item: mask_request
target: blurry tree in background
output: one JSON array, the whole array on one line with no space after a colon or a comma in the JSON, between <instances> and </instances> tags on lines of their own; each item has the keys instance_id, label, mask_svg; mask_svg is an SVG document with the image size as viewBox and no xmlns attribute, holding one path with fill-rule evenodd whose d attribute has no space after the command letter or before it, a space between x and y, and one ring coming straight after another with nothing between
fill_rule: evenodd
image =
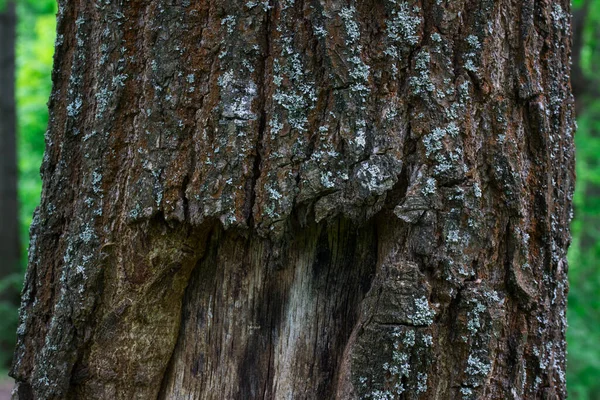
<instances>
[{"instance_id":1,"label":"blurry tree in background","mask_svg":"<svg viewBox=\"0 0 600 400\"><path fill-rule=\"evenodd\" d=\"M15 37L16 21L15 6L13 2L4 5L0 4L0 228L0 278L4 278L17 271L19 254L18 233L17 197L16 114L14 85L15 69Z\"/></svg>"},{"instance_id":2,"label":"blurry tree in background","mask_svg":"<svg viewBox=\"0 0 600 400\"><path fill-rule=\"evenodd\" d=\"M15 5L13 1L0 2L0 317L2 321L0 326L0 361L6 361L4 355L9 353L13 344L11 340L5 340L15 333L10 332L14 327L16 321L14 312L15 306L18 302L18 291L16 283L20 282L19 265L18 207L17 198L17 168L16 145L16 115L14 83L15 67L15 36L16 22Z\"/></svg>"},{"instance_id":3,"label":"blurry tree in background","mask_svg":"<svg viewBox=\"0 0 600 400\"><path fill-rule=\"evenodd\" d=\"M3 163L1 181L2 191L0 202L13 201L10 205L12 211L7 211L8 204L1 203L1 216L2 238L0 246L9 246L6 250L2 247L0 259L0 293L6 295L12 293L18 294L21 289L28 241L28 230L33 212L39 201L41 186L39 170L44 148L44 133L48 122L47 102L51 87L51 71L54 46L56 5L54 0L22 0L14 4L9 4L8 12L1 14L0 53L5 57L11 53L5 46L10 46L14 38L3 30L14 30L14 24L18 19L16 51L17 75L7 70L11 67L2 59L2 74L10 74L10 79L1 82L2 97L1 134L0 159ZM17 317L16 303L4 300L0 305L0 371L8 367L14 346ZM18 212L16 203L16 193L5 193L5 165L12 165L13 173L16 180L16 159L3 152L11 149L14 153L15 142L4 142L9 130L15 131L15 126L11 128L10 117L4 115L6 109L9 114L12 102L13 113L15 97L7 95L12 89L16 77L16 98L18 114L17 131L18 176ZM20 224L17 232L17 226L12 227L9 218L16 220L18 215ZM9 182L12 191L16 190L13 183ZM0 0L0 9L5 6ZM21 253L19 261L19 241ZM18 17L15 21L15 10Z\"/></svg>"},{"instance_id":4,"label":"blurry tree in background","mask_svg":"<svg viewBox=\"0 0 600 400\"><path fill-rule=\"evenodd\" d=\"M0 327L0 362L7 362L5 354L10 354L10 349L13 344L12 336L16 320L14 312L15 306L18 302L18 286L21 277L19 271L19 247L18 224L16 133L16 115L14 81L15 71L15 42L16 18L14 1L0 2L0 317L3 323Z\"/></svg>"},{"instance_id":5,"label":"blurry tree in background","mask_svg":"<svg viewBox=\"0 0 600 400\"><path fill-rule=\"evenodd\" d=\"M570 287L568 318L570 327L567 334L569 354L568 358L567 379L571 398L579 400L600 400L600 329L600 191L600 67L600 2L593 0L574 0L573 33L573 60L572 81L578 115L577 119L579 127L576 137L577 155L577 183L574 201L575 207L575 218L572 225L573 241L569 254L570 262Z\"/></svg>"}]
</instances>

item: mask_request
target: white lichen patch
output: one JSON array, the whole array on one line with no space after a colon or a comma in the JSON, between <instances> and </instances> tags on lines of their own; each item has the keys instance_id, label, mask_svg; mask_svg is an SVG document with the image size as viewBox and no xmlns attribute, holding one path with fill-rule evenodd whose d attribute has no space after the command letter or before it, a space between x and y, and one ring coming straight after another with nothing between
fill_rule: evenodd
<instances>
[{"instance_id":1,"label":"white lichen patch","mask_svg":"<svg viewBox=\"0 0 600 400\"><path fill-rule=\"evenodd\" d=\"M225 27L227 31L228 34L232 34L235 28L236 22L236 17L232 15L229 15L221 20L221 25Z\"/></svg>"},{"instance_id":2,"label":"white lichen patch","mask_svg":"<svg viewBox=\"0 0 600 400\"><path fill-rule=\"evenodd\" d=\"M464 56L465 63L464 68L468 71L476 73L478 71L478 67L476 65L477 54L481 51L481 45L476 35L470 35L465 39L469 46L469 50Z\"/></svg>"},{"instance_id":3,"label":"white lichen patch","mask_svg":"<svg viewBox=\"0 0 600 400\"><path fill-rule=\"evenodd\" d=\"M117 74L112 78L112 82L114 86L124 87L125 85L125 81L127 80L128 76L127 74Z\"/></svg>"},{"instance_id":4,"label":"white lichen patch","mask_svg":"<svg viewBox=\"0 0 600 400\"><path fill-rule=\"evenodd\" d=\"M93 228L88 224L87 224L83 226L83 229L79 236L79 237L83 243L89 243L97 237Z\"/></svg>"},{"instance_id":5,"label":"white lichen patch","mask_svg":"<svg viewBox=\"0 0 600 400\"><path fill-rule=\"evenodd\" d=\"M427 391L428 385L427 387L428 375L425 373L421 373L420 371L417 375L417 385L416 389L417 393L423 393Z\"/></svg>"},{"instance_id":6,"label":"white lichen patch","mask_svg":"<svg viewBox=\"0 0 600 400\"><path fill-rule=\"evenodd\" d=\"M358 380L358 386L363 394L361 398L374 399L396 399L411 393L425 393L428 389L428 374L424 371L428 364L423 358L422 348L415 347L419 333L418 329L402 327L395 327L390 333L392 342L391 355L379 367L375 363L375 371L382 375L369 377L362 376Z\"/></svg>"},{"instance_id":7,"label":"white lichen patch","mask_svg":"<svg viewBox=\"0 0 600 400\"><path fill-rule=\"evenodd\" d=\"M456 244L460 243L461 239L460 238L460 234L458 230L451 230L447 233L446 237L446 241L447 243Z\"/></svg>"},{"instance_id":8,"label":"white lichen patch","mask_svg":"<svg viewBox=\"0 0 600 400\"><path fill-rule=\"evenodd\" d=\"M267 192L268 192L271 199L274 200L278 200L282 198L283 197L281 193L275 189L270 186L266 186Z\"/></svg>"},{"instance_id":9,"label":"white lichen patch","mask_svg":"<svg viewBox=\"0 0 600 400\"><path fill-rule=\"evenodd\" d=\"M366 123L365 121L361 119L361 120L357 121L357 127L356 136L355 140L357 145L361 148L364 149L366 145Z\"/></svg>"},{"instance_id":10,"label":"white lichen patch","mask_svg":"<svg viewBox=\"0 0 600 400\"><path fill-rule=\"evenodd\" d=\"M387 31L387 37L394 43L398 43L405 45L416 45L419 40L418 32L423 19L417 14L421 11L416 7L411 11L409 4L403 2L396 6L396 0L391 0L388 2L392 4L391 18L386 21ZM388 54L397 56L397 54L389 53ZM387 49L388 53L391 49Z\"/></svg>"},{"instance_id":11,"label":"white lichen patch","mask_svg":"<svg viewBox=\"0 0 600 400\"><path fill-rule=\"evenodd\" d=\"M402 342L404 345L405 346L411 347L415 345L416 336L414 330L407 330L403 339Z\"/></svg>"},{"instance_id":12,"label":"white lichen patch","mask_svg":"<svg viewBox=\"0 0 600 400\"><path fill-rule=\"evenodd\" d=\"M437 182L435 178L429 177L431 178L428 178L421 192L425 195L430 195L435 194L437 186Z\"/></svg>"},{"instance_id":13,"label":"white lichen patch","mask_svg":"<svg viewBox=\"0 0 600 400\"><path fill-rule=\"evenodd\" d=\"M463 397L463 399L470 399L473 394L473 390L471 388L467 387L461 387L460 391Z\"/></svg>"},{"instance_id":14,"label":"white lichen patch","mask_svg":"<svg viewBox=\"0 0 600 400\"><path fill-rule=\"evenodd\" d=\"M429 303L426 297L422 297L420 298L414 299L414 309L412 315L410 315L411 322L415 325L420 326L428 326L433 323L433 319L435 315L435 311L429 307Z\"/></svg>"},{"instance_id":15,"label":"white lichen patch","mask_svg":"<svg viewBox=\"0 0 600 400\"><path fill-rule=\"evenodd\" d=\"M474 62L472 58L467 58L464 65L464 68L468 71L474 72L474 73L478 71L478 69Z\"/></svg>"},{"instance_id":16,"label":"white lichen patch","mask_svg":"<svg viewBox=\"0 0 600 400\"><path fill-rule=\"evenodd\" d=\"M327 172L322 171L321 174L321 184L326 188L331 188L335 187L335 183L332 172L331 171L327 171Z\"/></svg>"},{"instance_id":17,"label":"white lichen patch","mask_svg":"<svg viewBox=\"0 0 600 400\"><path fill-rule=\"evenodd\" d=\"M465 371L466 374L474 376L478 375L483 376L487 376L491 369L491 365L487 362L484 361L479 358L472 355L469 355L467 362L467 367Z\"/></svg>"},{"instance_id":18,"label":"white lichen patch","mask_svg":"<svg viewBox=\"0 0 600 400\"><path fill-rule=\"evenodd\" d=\"M79 96L75 98L75 100L67 105L67 114L68 116L73 118L78 116L81 110L83 103L82 98Z\"/></svg>"},{"instance_id":19,"label":"white lichen patch","mask_svg":"<svg viewBox=\"0 0 600 400\"><path fill-rule=\"evenodd\" d=\"M100 170L94 170L92 174L92 182L91 180L92 185L92 189L95 194L100 194L102 191L101 185L103 176L102 175L99 171Z\"/></svg>"},{"instance_id":20,"label":"white lichen patch","mask_svg":"<svg viewBox=\"0 0 600 400\"><path fill-rule=\"evenodd\" d=\"M349 56L347 60L350 66L349 71L350 85L350 89L356 96L359 101L361 109L364 109L370 91L369 82L370 67L365 64L361 56L362 50L362 46L359 44L361 35L359 26L355 19L356 9L353 6L340 9L339 14L343 22L347 33L346 40L347 49Z\"/></svg>"},{"instance_id":21,"label":"white lichen patch","mask_svg":"<svg viewBox=\"0 0 600 400\"><path fill-rule=\"evenodd\" d=\"M463 164L463 169L467 167L461 162L462 156L462 149L457 139L461 130L456 123L453 121L444 127L437 127L432 130L433 131L422 138L426 156L435 161L434 170L434 174L437 176L456 170ZM448 148L453 146L451 151L442 152L443 148Z\"/></svg>"},{"instance_id":22,"label":"white lichen patch","mask_svg":"<svg viewBox=\"0 0 600 400\"><path fill-rule=\"evenodd\" d=\"M220 76L219 77L217 81L219 86L222 88L228 87L233 81L234 79L234 72L231 70L229 70L225 72Z\"/></svg>"},{"instance_id":23,"label":"white lichen patch","mask_svg":"<svg viewBox=\"0 0 600 400\"><path fill-rule=\"evenodd\" d=\"M357 43L360 38L360 31L359 26L355 19L356 10L354 6L345 7L340 10L339 14L343 21L346 29L347 34L346 45L351 46L356 43Z\"/></svg>"},{"instance_id":24,"label":"white lichen patch","mask_svg":"<svg viewBox=\"0 0 600 400\"><path fill-rule=\"evenodd\" d=\"M552 6L551 16L555 24L560 30L569 31L570 29L570 17L568 13L564 11L560 4L554 3Z\"/></svg>"},{"instance_id":25,"label":"white lichen patch","mask_svg":"<svg viewBox=\"0 0 600 400\"><path fill-rule=\"evenodd\" d=\"M466 39L467 43L469 44L471 48L477 50L481 48L481 44L479 43L479 39L474 35L469 35Z\"/></svg>"},{"instance_id":26,"label":"white lichen patch","mask_svg":"<svg viewBox=\"0 0 600 400\"><path fill-rule=\"evenodd\" d=\"M244 5L250 9L252 9L258 6L260 6L263 11L266 12L272 8L274 7L270 5L268 0L259 1L251 0Z\"/></svg>"},{"instance_id":27,"label":"white lichen patch","mask_svg":"<svg viewBox=\"0 0 600 400\"><path fill-rule=\"evenodd\" d=\"M353 55L349 60L353 67L350 71L350 77L352 78L352 82L350 86L350 90L358 93L363 95L363 100L370 91L369 87L366 84L368 83L370 67L364 63L358 55Z\"/></svg>"},{"instance_id":28,"label":"white lichen patch","mask_svg":"<svg viewBox=\"0 0 600 400\"><path fill-rule=\"evenodd\" d=\"M292 36L284 36L281 38L282 46L280 55L283 62L278 59L273 60L273 82L276 88L273 97L274 102L284 109L287 114L286 121L292 129L302 132L308 131L308 115L310 110L314 109L317 98L317 93L313 79L307 79L302 59L300 54L294 50ZM284 81L288 82L284 86Z\"/></svg>"},{"instance_id":29,"label":"white lichen patch","mask_svg":"<svg viewBox=\"0 0 600 400\"><path fill-rule=\"evenodd\" d=\"M472 336L476 335L482 326L481 314L487 310L486 306L478 300L474 299L470 301L473 307L467 314L468 319L467 324L467 328Z\"/></svg>"},{"instance_id":30,"label":"white lichen patch","mask_svg":"<svg viewBox=\"0 0 600 400\"><path fill-rule=\"evenodd\" d=\"M367 196L380 195L392 188L396 181L396 178L390 170L390 166L388 164L390 160L388 157L380 156L375 156L370 159L361 163L359 168L356 171L356 181L368 192Z\"/></svg>"},{"instance_id":31,"label":"white lichen patch","mask_svg":"<svg viewBox=\"0 0 600 400\"><path fill-rule=\"evenodd\" d=\"M425 50L421 50L417 55L415 59L415 70L418 75L409 77L409 85L412 90L413 94L423 96L428 93L434 92L435 88L430 76L430 67L431 57L429 52Z\"/></svg>"},{"instance_id":32,"label":"white lichen patch","mask_svg":"<svg viewBox=\"0 0 600 400\"><path fill-rule=\"evenodd\" d=\"M280 122L277 116L278 115L274 115L272 119L270 120L269 125L269 135L272 140L276 138L280 132L284 129L284 125Z\"/></svg>"},{"instance_id":33,"label":"white lichen patch","mask_svg":"<svg viewBox=\"0 0 600 400\"><path fill-rule=\"evenodd\" d=\"M480 198L482 197L482 193L481 188L480 188L478 183L476 181L473 185L473 191L474 195L476 198Z\"/></svg>"},{"instance_id":34,"label":"white lichen patch","mask_svg":"<svg viewBox=\"0 0 600 400\"><path fill-rule=\"evenodd\" d=\"M422 337L423 344L427 347L428 347L432 346L433 342L433 338L432 335L428 334L424 334Z\"/></svg>"},{"instance_id":35,"label":"white lichen patch","mask_svg":"<svg viewBox=\"0 0 600 400\"><path fill-rule=\"evenodd\" d=\"M326 30L323 26L315 25L313 29L313 34L319 38L325 38L328 34L327 30Z\"/></svg>"},{"instance_id":36,"label":"white lichen patch","mask_svg":"<svg viewBox=\"0 0 600 400\"><path fill-rule=\"evenodd\" d=\"M429 157L443 149L443 144L442 140L446 135L446 130L442 128L436 127L431 133L423 137L423 143L425 147L426 152L426 156Z\"/></svg>"}]
</instances>

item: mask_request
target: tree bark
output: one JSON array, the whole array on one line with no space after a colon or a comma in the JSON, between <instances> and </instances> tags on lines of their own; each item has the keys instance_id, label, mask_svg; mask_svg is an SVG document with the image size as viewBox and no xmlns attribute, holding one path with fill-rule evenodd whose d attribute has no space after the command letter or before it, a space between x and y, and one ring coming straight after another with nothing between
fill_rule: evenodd
<instances>
[{"instance_id":1,"label":"tree bark","mask_svg":"<svg viewBox=\"0 0 600 400\"><path fill-rule=\"evenodd\" d=\"M42 203L35 216L12 376L17 380L15 399L329 399L508 399L564 399L566 262L573 186L573 103L569 81L570 21L568 1L378 1L344 2L320 0L67 2L59 1L57 44L43 180Z\"/></svg>"},{"instance_id":2,"label":"tree bark","mask_svg":"<svg viewBox=\"0 0 600 400\"><path fill-rule=\"evenodd\" d=\"M0 280L18 271L20 254L18 214L17 178L16 135L16 112L15 89L14 83L15 79L15 57L16 21L15 6L12 1L7 1L0 10ZM0 299L15 301L15 297L2 293Z\"/></svg>"}]
</instances>

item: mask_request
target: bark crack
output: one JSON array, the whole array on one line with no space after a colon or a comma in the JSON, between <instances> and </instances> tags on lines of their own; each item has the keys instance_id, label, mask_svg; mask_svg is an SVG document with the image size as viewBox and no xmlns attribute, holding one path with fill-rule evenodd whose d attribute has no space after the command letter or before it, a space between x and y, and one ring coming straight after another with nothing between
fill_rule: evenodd
<instances>
[{"instance_id":1,"label":"bark crack","mask_svg":"<svg viewBox=\"0 0 600 400\"><path fill-rule=\"evenodd\" d=\"M246 210L247 214L248 225L251 229L255 228L255 224L254 207L257 199L256 186L260 177L261 171L262 156L263 150L263 142L265 134L267 122L267 112L266 108L267 100L267 94L268 90L267 85L268 81L267 77L268 63L270 58L271 48L270 34L271 32L271 19L272 7L269 2L269 6L265 13L264 55L263 56L262 70L260 72L258 86L260 91L259 104L260 112L258 132L255 149L255 157L249 193L247 203L248 205Z\"/></svg>"}]
</instances>

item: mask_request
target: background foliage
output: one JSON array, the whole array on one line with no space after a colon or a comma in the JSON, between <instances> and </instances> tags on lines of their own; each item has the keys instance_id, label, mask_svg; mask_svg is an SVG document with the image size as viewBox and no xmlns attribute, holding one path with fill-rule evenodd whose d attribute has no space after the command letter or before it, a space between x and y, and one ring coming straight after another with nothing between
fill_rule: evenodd
<instances>
[{"instance_id":1,"label":"background foliage","mask_svg":"<svg viewBox=\"0 0 600 400\"><path fill-rule=\"evenodd\" d=\"M573 241L569 254L570 262L570 290L568 316L570 325L568 332L569 352L567 374L570 398L580 400L600 400L600 276L598 269L600 260L600 1L588 0L575 0L573 78L577 104L579 129L576 136L578 181L575 196L575 218L572 225ZM23 269L24 273L28 238L28 229L33 212L39 201L41 186L39 167L43 155L44 135L48 119L46 104L51 88L50 76L55 32L56 0L21 0L18 4L17 82L19 181L21 236L23 247ZM17 321L15 307L0 306L0 341L14 341ZM8 285L20 284L21 276L16 279L0 281L0 291ZM0 369L7 367L11 354L0 354Z\"/></svg>"},{"instance_id":2,"label":"background foliage","mask_svg":"<svg viewBox=\"0 0 600 400\"><path fill-rule=\"evenodd\" d=\"M600 2L596 0L574 0L574 22L575 31L574 42L573 77L573 85L576 97L578 130L575 138L577 150L577 184L574 198L575 208L575 218L572 224L573 242L569 251L570 268L569 272L570 288L568 314L569 328L567 333L568 351L567 381L570 397L574 399L591 400L600 399L600 198Z\"/></svg>"}]
</instances>

